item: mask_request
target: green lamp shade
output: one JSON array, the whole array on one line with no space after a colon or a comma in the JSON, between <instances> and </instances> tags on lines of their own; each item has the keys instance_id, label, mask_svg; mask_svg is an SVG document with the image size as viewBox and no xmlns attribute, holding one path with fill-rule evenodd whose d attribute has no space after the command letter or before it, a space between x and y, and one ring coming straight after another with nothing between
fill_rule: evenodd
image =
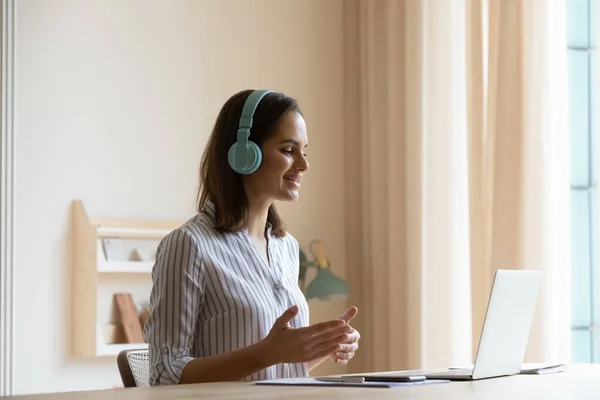
<instances>
[{"instance_id":1,"label":"green lamp shade","mask_svg":"<svg viewBox=\"0 0 600 400\"><path fill-rule=\"evenodd\" d=\"M344 299L349 296L349 291L347 286L343 280L337 277L331 272L330 268L319 268L316 277L311 281L306 290L305 297L306 295L307 300L315 299L326 300L333 300Z\"/></svg>"}]
</instances>

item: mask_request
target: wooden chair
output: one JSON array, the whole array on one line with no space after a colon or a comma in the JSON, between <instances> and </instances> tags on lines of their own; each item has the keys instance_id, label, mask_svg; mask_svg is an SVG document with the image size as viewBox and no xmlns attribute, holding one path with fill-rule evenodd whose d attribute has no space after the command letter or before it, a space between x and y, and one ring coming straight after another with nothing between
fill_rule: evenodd
<instances>
[{"instance_id":1,"label":"wooden chair","mask_svg":"<svg viewBox=\"0 0 600 400\"><path fill-rule=\"evenodd\" d=\"M122 381L125 388L134 387L146 387L150 386L149 381L149 357L147 349L134 349L130 350L122 350L117 357L117 362Z\"/></svg>"}]
</instances>

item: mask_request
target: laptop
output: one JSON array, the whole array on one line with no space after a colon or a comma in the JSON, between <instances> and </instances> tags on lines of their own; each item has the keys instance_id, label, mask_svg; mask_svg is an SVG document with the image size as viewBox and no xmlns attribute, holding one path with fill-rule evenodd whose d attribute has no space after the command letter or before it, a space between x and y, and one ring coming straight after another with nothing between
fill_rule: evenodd
<instances>
[{"instance_id":1,"label":"laptop","mask_svg":"<svg viewBox=\"0 0 600 400\"><path fill-rule=\"evenodd\" d=\"M542 278L542 272L537 270L497 270L495 274L485 318L473 367L465 369L453 368L438 370L425 370L403 371L391 373L379 373L371 375L371 379L384 379L401 376L421 375L429 379L458 380L474 380L519 374L521 370L540 289Z\"/></svg>"}]
</instances>

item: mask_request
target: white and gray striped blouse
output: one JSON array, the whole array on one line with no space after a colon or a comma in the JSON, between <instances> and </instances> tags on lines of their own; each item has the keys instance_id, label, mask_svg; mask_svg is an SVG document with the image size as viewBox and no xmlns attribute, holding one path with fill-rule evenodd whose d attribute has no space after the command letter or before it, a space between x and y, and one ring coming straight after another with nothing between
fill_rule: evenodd
<instances>
[{"instance_id":1,"label":"white and gray striped blouse","mask_svg":"<svg viewBox=\"0 0 600 400\"><path fill-rule=\"evenodd\" d=\"M305 298L298 285L299 247L295 238L288 233L284 238L274 238L268 228L268 249L271 265L261 256L245 230L236 233L222 234L216 231L213 224L214 206L209 202L204 213L200 213L165 237L158 246L156 260L152 273L153 285L150 297L151 312L144 327L144 334L149 346L150 368L150 381L152 385L174 384L178 382L187 363L195 358L221 354L256 343L267 335L275 321L286 309L295 304L299 305L299 313L289 324L294 327L308 326L310 313ZM278 364L249 376L247 380L256 380L288 377L309 376L307 363L296 364Z\"/></svg>"}]
</instances>

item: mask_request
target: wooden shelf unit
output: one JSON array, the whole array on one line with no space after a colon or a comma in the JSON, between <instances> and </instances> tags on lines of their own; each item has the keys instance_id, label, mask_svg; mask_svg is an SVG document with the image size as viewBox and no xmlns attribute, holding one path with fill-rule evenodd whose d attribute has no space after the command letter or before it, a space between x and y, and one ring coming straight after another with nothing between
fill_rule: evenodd
<instances>
[{"instance_id":1,"label":"wooden shelf unit","mask_svg":"<svg viewBox=\"0 0 600 400\"><path fill-rule=\"evenodd\" d=\"M170 220L120 219L93 219L88 216L82 201L74 200L71 206L71 252L72 292L71 353L74 357L116 356L122 349L147 348L147 343L125 343L109 344L104 340L102 325L98 323L98 306L108 310L112 308L111 304L99 304L99 287L102 283L101 276L109 276L113 279L123 279L124 275L150 277L154 261L107 261L102 246L102 239L107 238L138 239L149 239L160 240L173 230L181 225L182 221Z\"/></svg>"}]
</instances>

